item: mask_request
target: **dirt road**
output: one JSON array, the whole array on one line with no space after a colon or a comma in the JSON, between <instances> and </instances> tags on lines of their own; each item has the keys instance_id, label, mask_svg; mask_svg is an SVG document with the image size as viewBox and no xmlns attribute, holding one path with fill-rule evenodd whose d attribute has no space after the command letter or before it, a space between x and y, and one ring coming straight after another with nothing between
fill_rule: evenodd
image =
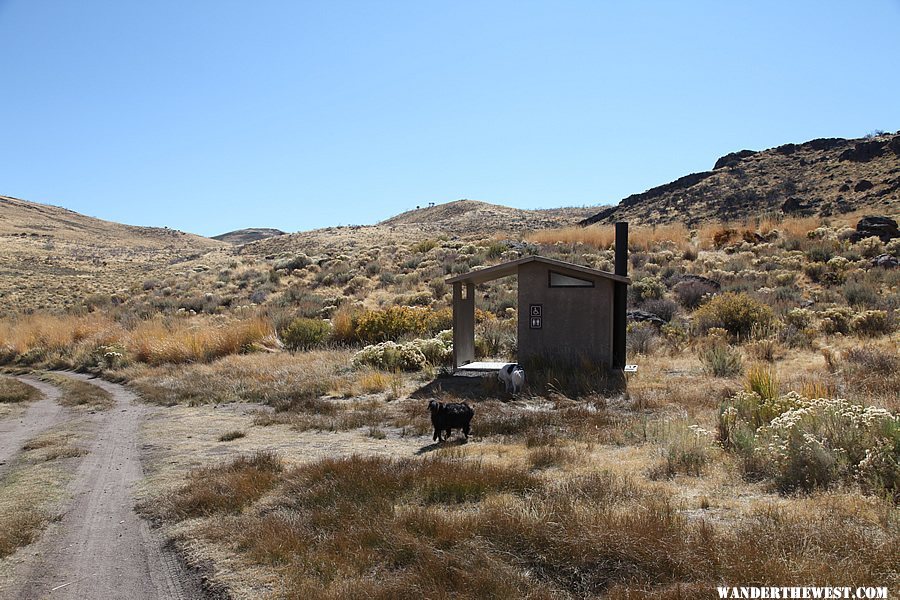
<instances>
[{"instance_id":1,"label":"dirt road","mask_svg":"<svg viewBox=\"0 0 900 600\"><path fill-rule=\"evenodd\" d=\"M53 386L31 377L19 376L18 380L37 389L44 396L39 400L31 403L22 417L0 420L0 476L4 473L9 466L12 458L21 450L23 444L48 429L65 421L67 417L67 411L56 402L60 394L59 390Z\"/></svg>"},{"instance_id":2,"label":"dirt road","mask_svg":"<svg viewBox=\"0 0 900 600\"><path fill-rule=\"evenodd\" d=\"M81 462L68 488L72 498L60 522L49 527L39 541L26 549L27 554L15 570L15 583L12 590L0 592L0 598L33 599L51 598L132 599L142 600L203 598L204 594L198 580L183 567L175 554L163 547L163 542L135 512L133 488L143 475L139 457L139 427L150 408L138 402L136 397L122 386L76 374L64 372L65 376L86 380L110 393L117 404L111 409L91 415L94 436L88 453ZM14 436L27 439L35 433L18 433Z\"/></svg>"}]
</instances>

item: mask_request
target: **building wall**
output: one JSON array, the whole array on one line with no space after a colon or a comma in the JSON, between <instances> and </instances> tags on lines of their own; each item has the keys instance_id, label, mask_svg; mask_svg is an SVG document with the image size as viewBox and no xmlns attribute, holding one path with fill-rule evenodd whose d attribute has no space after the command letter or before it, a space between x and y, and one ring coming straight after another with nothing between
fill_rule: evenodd
<instances>
[{"instance_id":1,"label":"building wall","mask_svg":"<svg viewBox=\"0 0 900 600\"><path fill-rule=\"evenodd\" d=\"M556 356L563 357L588 358L594 362L612 364L612 333L613 283L610 279L592 276L536 262L520 265L518 273L518 362L527 363L529 359ZM549 287L549 270L594 282L594 288ZM532 304L542 304L542 325L540 329L532 329L529 308Z\"/></svg>"}]
</instances>

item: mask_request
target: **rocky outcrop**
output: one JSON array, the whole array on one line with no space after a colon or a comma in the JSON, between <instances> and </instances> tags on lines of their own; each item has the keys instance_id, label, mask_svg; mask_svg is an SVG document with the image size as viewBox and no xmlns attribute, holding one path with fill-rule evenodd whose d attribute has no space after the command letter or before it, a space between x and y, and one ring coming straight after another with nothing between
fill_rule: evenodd
<instances>
[{"instance_id":1,"label":"rocky outcrop","mask_svg":"<svg viewBox=\"0 0 900 600\"><path fill-rule=\"evenodd\" d=\"M626 312L628 321L643 322L648 322L661 327L666 321L655 314L641 310L630 310Z\"/></svg>"},{"instance_id":2,"label":"rocky outcrop","mask_svg":"<svg viewBox=\"0 0 900 600\"><path fill-rule=\"evenodd\" d=\"M715 170L735 165L744 159L757 154L757 151L745 150L747 149L736 152L730 153L718 159L713 168Z\"/></svg>"},{"instance_id":3,"label":"rocky outcrop","mask_svg":"<svg viewBox=\"0 0 900 600\"><path fill-rule=\"evenodd\" d=\"M849 238L854 243L869 237L877 237L886 243L892 239L900 237L900 233L897 222L889 217L881 216L865 216L857 224L856 231L851 234Z\"/></svg>"},{"instance_id":4,"label":"rocky outcrop","mask_svg":"<svg viewBox=\"0 0 900 600\"><path fill-rule=\"evenodd\" d=\"M889 254L881 254L872 259L872 266L890 269L900 267L900 259L897 258Z\"/></svg>"}]
</instances>

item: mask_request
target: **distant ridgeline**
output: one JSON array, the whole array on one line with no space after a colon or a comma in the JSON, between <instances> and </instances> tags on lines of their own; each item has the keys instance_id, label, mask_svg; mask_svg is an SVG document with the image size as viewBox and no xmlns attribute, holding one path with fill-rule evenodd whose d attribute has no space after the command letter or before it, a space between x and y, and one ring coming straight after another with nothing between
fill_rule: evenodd
<instances>
[{"instance_id":1,"label":"distant ridgeline","mask_svg":"<svg viewBox=\"0 0 900 600\"><path fill-rule=\"evenodd\" d=\"M743 150L725 155L716 161L712 171L689 174L674 181L625 198L618 204L581 221L582 225L623 220L641 223L683 222L689 225L710 220L738 220L763 214L808 215L826 216L862 209L892 215L900 214L900 132L893 134L881 134L860 139L822 138L799 144L787 144L763 151Z\"/></svg>"}]
</instances>

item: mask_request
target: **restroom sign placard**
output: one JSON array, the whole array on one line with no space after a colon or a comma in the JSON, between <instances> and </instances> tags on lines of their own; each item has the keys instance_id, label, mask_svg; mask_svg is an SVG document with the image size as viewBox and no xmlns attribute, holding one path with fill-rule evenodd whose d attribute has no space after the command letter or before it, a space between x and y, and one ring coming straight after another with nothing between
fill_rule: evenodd
<instances>
[{"instance_id":1,"label":"restroom sign placard","mask_svg":"<svg viewBox=\"0 0 900 600\"><path fill-rule=\"evenodd\" d=\"M542 304L532 304L529 307L530 329L542 329Z\"/></svg>"}]
</instances>

